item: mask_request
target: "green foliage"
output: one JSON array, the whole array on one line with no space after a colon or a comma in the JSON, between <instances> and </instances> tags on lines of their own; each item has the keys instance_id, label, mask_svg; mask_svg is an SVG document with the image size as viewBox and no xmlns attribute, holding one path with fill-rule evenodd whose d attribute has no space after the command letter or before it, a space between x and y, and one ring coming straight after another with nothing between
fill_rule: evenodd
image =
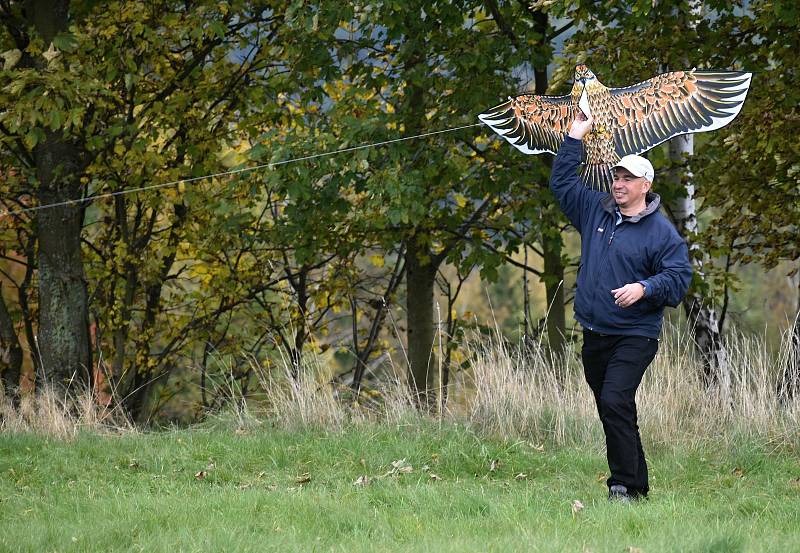
<instances>
[{"instance_id":1,"label":"green foliage","mask_svg":"<svg viewBox=\"0 0 800 553\"><path fill-rule=\"evenodd\" d=\"M319 31L306 31L306 22L292 16L291 4L239 2L196 2L190 9L182 2L116 2L73 6L68 34L57 36L49 48L35 36L25 48L22 60L37 58L37 63L22 63L1 73L5 109L0 115L3 162L19 177L4 181L4 196L24 207L37 177L29 161L34 148L49 131L58 132L82 151L82 173L74 176L86 197L101 195L223 171L227 154L248 144L248 136L286 121L282 97L327 76L326 48L314 47ZM218 179L95 202L86 212L86 267L97 348L117 394L136 417L144 413L153 382L167 376L187 356L193 356L206 338L218 349L228 339L239 356L264 339L253 332L262 321L239 317L235 310L272 294L265 303L276 303L277 286L288 277L270 269L276 254L258 241L268 197L261 194L260 178ZM35 221L24 215L13 217L13 225L30 229ZM339 21L334 13L317 19L320 26ZM11 24L7 25L6 47L15 37ZM280 313L279 324L292 320Z\"/></svg>"},{"instance_id":2,"label":"green foliage","mask_svg":"<svg viewBox=\"0 0 800 553\"><path fill-rule=\"evenodd\" d=\"M71 2L67 29L46 40L21 28L23 3L2 5L0 93L0 195L9 211L40 203L36 154L55 137L75 150L81 163L64 177L73 184L71 199L86 198L81 235L97 368L107 373L123 406L141 420L176 393L209 406L205 378L231 378L246 389L252 363L273 367L285 351L298 371L305 351L349 350L367 363L392 346L383 316L401 300L402 258L412 246L421 266L453 265L460 277L477 268L486 280L505 278L503 264L525 242L537 250L561 251L565 221L546 186L549 170L543 156L524 157L483 128L430 137L104 199L99 196L260 164L271 163L478 122L475 115L523 88L522 73L545 72L554 54L555 20L579 28L555 68L549 93L565 93L576 61L585 61L610 85L628 84L689 60L700 68L744 68L758 71L743 112L732 126L706 137L693 162L699 190L711 219L705 245L711 256L773 264L797 258L798 150L792 137L797 117L794 5L789 1L704 2L707 16L691 29L685 23L691 2L619 2L419 1L203 1L190 3L163 0L156 2ZM3 217L0 226L4 278L12 284L9 313L30 345L38 326L37 218L29 213ZM552 286L558 278L544 273L543 280Z\"/></svg>"},{"instance_id":3,"label":"green foliage","mask_svg":"<svg viewBox=\"0 0 800 553\"><path fill-rule=\"evenodd\" d=\"M757 262L771 269L781 260L797 261L800 256L800 145L792 138L800 127L799 93L795 84L800 70L797 54L800 42L792 27L797 11L796 3L777 0L752 2L752 16L742 17L738 24L736 45L732 50L744 67L755 72L751 91L737 125L730 134L712 143L708 157L699 169L703 185L701 190L706 206L718 208L712 231L706 234L707 247L725 251L741 262Z\"/></svg>"}]
</instances>

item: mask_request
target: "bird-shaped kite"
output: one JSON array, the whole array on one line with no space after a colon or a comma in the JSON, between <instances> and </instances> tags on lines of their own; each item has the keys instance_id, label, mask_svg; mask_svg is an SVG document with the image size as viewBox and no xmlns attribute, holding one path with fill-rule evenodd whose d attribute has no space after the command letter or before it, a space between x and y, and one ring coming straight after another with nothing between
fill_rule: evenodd
<instances>
[{"instance_id":1,"label":"bird-shaped kite","mask_svg":"<svg viewBox=\"0 0 800 553\"><path fill-rule=\"evenodd\" d=\"M611 183L611 169L620 158L629 154L640 154L677 135L715 130L724 126L734 119L741 109L748 90L752 74L744 72L679 71L662 74L635 85L619 88L609 88L600 83L587 65L577 65L571 94L560 96L519 95L479 115L479 119L525 154L556 153L578 111L594 117L593 130L583 139L586 159L581 176L587 185L597 188L608 188Z\"/></svg>"}]
</instances>

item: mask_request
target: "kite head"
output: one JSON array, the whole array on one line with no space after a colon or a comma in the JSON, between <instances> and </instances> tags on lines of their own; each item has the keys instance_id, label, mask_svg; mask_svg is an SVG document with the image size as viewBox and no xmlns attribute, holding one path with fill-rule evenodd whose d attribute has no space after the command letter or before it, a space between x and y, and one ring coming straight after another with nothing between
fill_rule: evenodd
<instances>
[{"instance_id":1,"label":"kite head","mask_svg":"<svg viewBox=\"0 0 800 553\"><path fill-rule=\"evenodd\" d=\"M572 90L573 101L577 103L579 107L588 118L592 116L587 93L597 88L600 84L593 72L585 64L578 64L575 69L573 89Z\"/></svg>"},{"instance_id":2,"label":"kite head","mask_svg":"<svg viewBox=\"0 0 800 553\"><path fill-rule=\"evenodd\" d=\"M596 76L585 64L580 64L575 67L574 82L577 83L581 83L585 85L591 82L596 82Z\"/></svg>"}]
</instances>

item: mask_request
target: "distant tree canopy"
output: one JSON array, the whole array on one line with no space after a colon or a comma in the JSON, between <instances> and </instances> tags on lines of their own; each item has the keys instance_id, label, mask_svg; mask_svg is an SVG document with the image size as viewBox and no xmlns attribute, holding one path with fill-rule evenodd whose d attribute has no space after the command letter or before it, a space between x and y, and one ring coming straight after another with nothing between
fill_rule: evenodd
<instances>
[{"instance_id":1,"label":"distant tree canopy","mask_svg":"<svg viewBox=\"0 0 800 553\"><path fill-rule=\"evenodd\" d=\"M284 364L293 379L308 376L307 352L325 353L359 392L364 373L405 334L411 386L422 394L446 383L461 323L454 307L463 277L476 269L488 280L525 244L546 259L541 277L554 314L548 336L555 351L564 345L564 233L569 232L547 189L548 161L544 156L522 157L482 127L192 181L182 180L477 123L476 114L522 88L539 93L565 93L576 60L586 62L609 83L628 84L689 60L696 66L756 70L751 95L735 124L704 139L692 162L704 208L712 208L713 220L700 242L709 254L772 266L779 260L798 260L798 145L788 138L797 128L797 8L792 1L701 2L699 24L688 29L676 15L699 6L697 2L477 1L197 1L118 2L25 0L0 3L0 154L2 207L9 213L0 217L0 364L5 392L16 400L21 387L48 383L68 392L87 385L108 394L135 419L144 422L179 393L199 409L213 407L228 390L247 391L258 372ZM578 30L555 60L555 40L567 30ZM446 355L443 381L437 380L434 350ZM445 313L435 314L434 296L449 300ZM444 347L433 347L437 328L446 330ZM444 266L455 268L456 282L445 277Z\"/></svg>"}]
</instances>

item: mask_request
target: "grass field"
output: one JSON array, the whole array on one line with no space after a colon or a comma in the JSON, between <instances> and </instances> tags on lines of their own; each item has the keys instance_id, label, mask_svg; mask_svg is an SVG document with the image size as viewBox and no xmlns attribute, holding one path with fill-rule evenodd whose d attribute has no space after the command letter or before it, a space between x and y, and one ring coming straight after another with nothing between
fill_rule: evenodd
<instances>
[{"instance_id":1,"label":"grass field","mask_svg":"<svg viewBox=\"0 0 800 553\"><path fill-rule=\"evenodd\" d=\"M747 440L689 446L649 445L652 498L636 505L608 504L605 495L606 462L598 440L588 447L563 446L481 437L458 424L413 420L407 423L352 425L337 431L277 429L266 423L236 431L224 425L186 430L143 433L128 431L119 434L81 433L69 440L26 433L0 433L0 548L4 551L418 551L720 552L800 551L800 463L797 452Z\"/></svg>"}]
</instances>

